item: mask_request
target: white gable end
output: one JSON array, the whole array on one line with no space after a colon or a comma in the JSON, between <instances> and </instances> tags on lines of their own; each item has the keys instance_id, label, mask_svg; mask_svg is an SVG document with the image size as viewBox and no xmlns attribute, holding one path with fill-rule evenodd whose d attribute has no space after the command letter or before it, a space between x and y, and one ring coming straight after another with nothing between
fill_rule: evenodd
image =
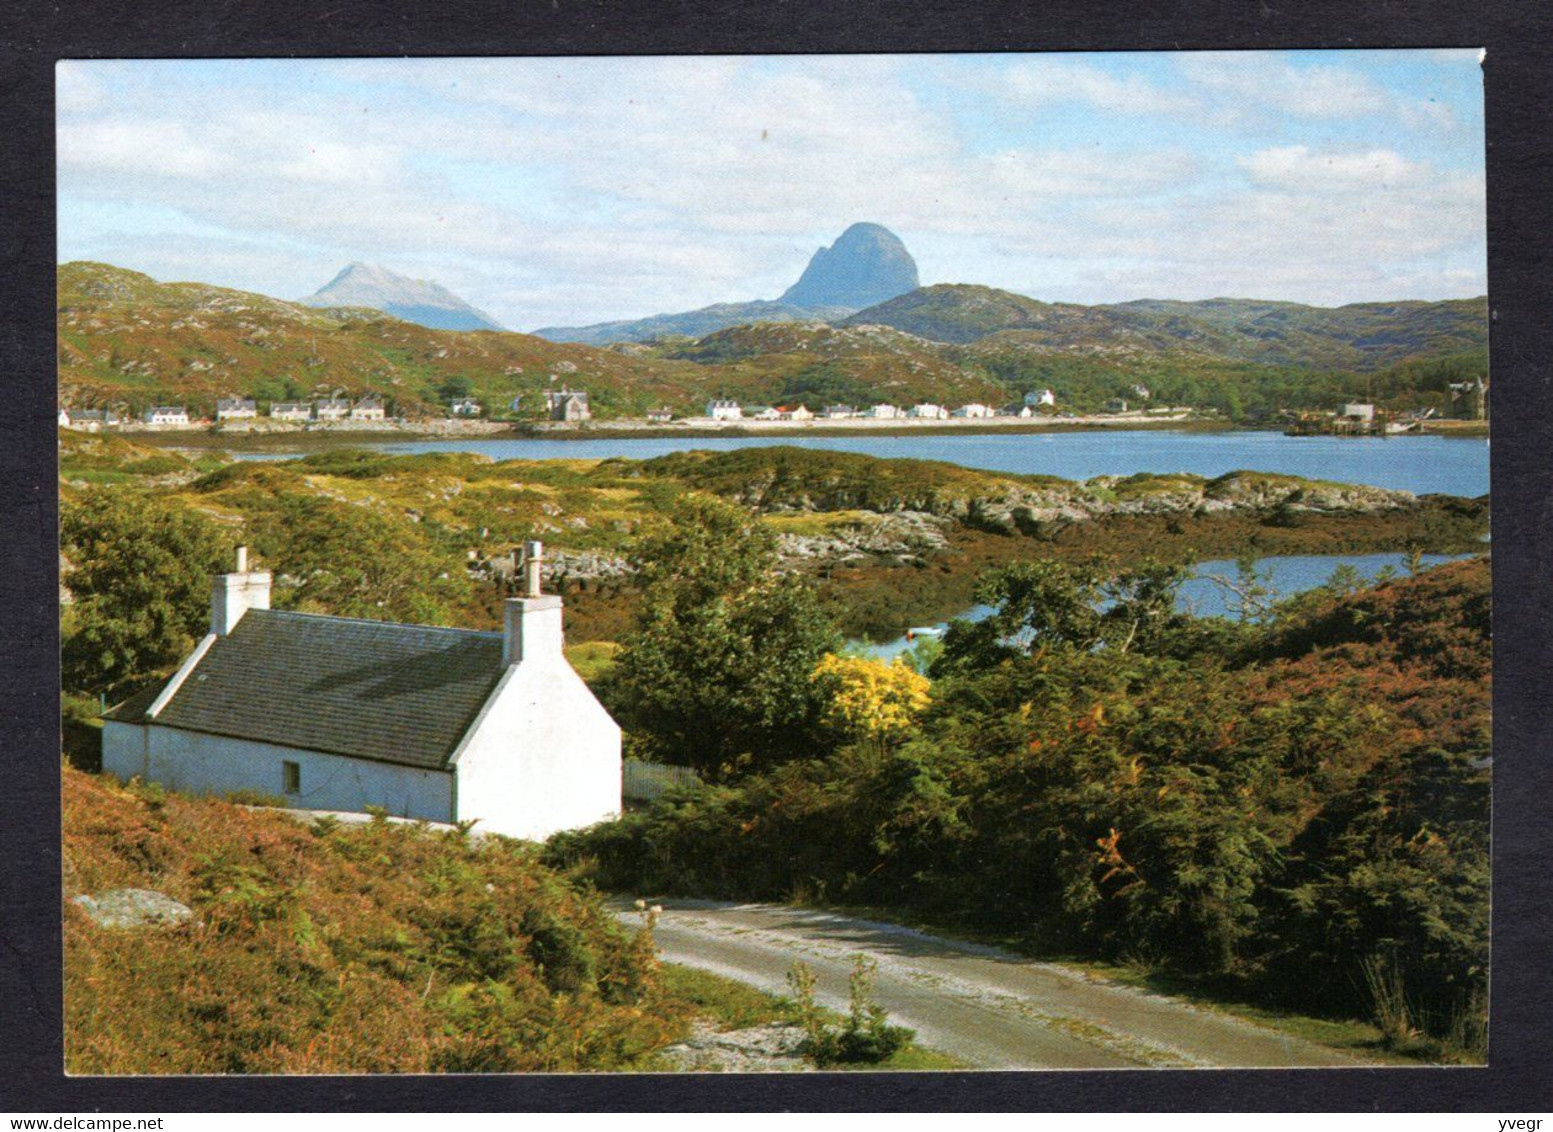
<instances>
[{"instance_id":1,"label":"white gable end","mask_svg":"<svg viewBox=\"0 0 1553 1132\"><path fill-rule=\"evenodd\" d=\"M583 827L619 816L622 789L621 730L582 680L561 656L535 656L510 666L454 758L458 820L479 819L478 830L538 840L562 830Z\"/></svg>"}]
</instances>

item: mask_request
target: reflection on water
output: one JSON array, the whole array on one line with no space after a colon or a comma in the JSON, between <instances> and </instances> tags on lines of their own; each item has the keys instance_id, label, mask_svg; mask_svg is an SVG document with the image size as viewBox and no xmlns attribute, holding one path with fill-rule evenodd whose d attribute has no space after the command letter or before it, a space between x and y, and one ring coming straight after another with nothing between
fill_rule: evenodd
<instances>
[{"instance_id":1,"label":"reflection on water","mask_svg":"<svg viewBox=\"0 0 1553 1132\"><path fill-rule=\"evenodd\" d=\"M1258 583L1271 591L1274 598L1291 596L1324 584L1339 567L1346 565L1353 568L1362 580L1372 580L1388 568L1398 573L1406 572L1407 556L1400 553L1374 553L1358 555L1318 555L1270 557L1257 561ZM1233 591L1214 579L1238 580L1238 568L1233 560L1207 560L1197 565L1178 593L1178 608L1202 616L1233 616L1239 599ZM888 660L905 653L914 644L903 636L881 643L854 641L848 643L873 657ZM973 621L981 620L992 612L992 606L977 605L961 614L961 618ZM1470 556L1427 554L1420 557L1426 567ZM946 623L941 623L933 629L942 629Z\"/></svg>"}]
</instances>

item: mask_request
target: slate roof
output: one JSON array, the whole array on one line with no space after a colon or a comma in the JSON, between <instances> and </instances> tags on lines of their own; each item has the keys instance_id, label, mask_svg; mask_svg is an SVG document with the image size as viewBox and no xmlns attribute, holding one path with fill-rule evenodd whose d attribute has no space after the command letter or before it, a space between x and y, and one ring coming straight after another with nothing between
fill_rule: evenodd
<instances>
[{"instance_id":1,"label":"slate roof","mask_svg":"<svg viewBox=\"0 0 1553 1132\"><path fill-rule=\"evenodd\" d=\"M501 634L380 622L269 610L249 610L226 637L218 638L153 722L164 726L427 769L443 769L503 673ZM128 700L107 715L122 722L141 722L153 696Z\"/></svg>"}]
</instances>

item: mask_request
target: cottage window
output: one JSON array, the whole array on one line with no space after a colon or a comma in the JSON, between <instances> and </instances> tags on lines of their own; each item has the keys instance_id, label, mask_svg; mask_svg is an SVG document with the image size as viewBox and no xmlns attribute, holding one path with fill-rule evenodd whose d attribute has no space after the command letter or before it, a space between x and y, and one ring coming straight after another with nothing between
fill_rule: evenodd
<instances>
[{"instance_id":1,"label":"cottage window","mask_svg":"<svg viewBox=\"0 0 1553 1132\"><path fill-rule=\"evenodd\" d=\"M282 765L283 775L283 792L288 795L295 795L300 794L301 784L301 769L299 763L292 761L283 761Z\"/></svg>"}]
</instances>

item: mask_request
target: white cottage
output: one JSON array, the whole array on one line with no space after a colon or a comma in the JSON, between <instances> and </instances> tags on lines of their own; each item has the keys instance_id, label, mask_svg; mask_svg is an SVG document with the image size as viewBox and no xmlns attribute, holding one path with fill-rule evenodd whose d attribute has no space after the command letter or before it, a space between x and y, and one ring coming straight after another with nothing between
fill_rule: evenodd
<instances>
[{"instance_id":1,"label":"white cottage","mask_svg":"<svg viewBox=\"0 0 1553 1132\"><path fill-rule=\"evenodd\" d=\"M500 634L270 610L271 574L249 571L241 548L235 572L214 579L211 630L169 681L117 706L104 717L103 770L195 793L222 794L244 789L281 796L298 809L356 811L379 805L394 815L443 822L477 819L482 830L535 840L617 816L621 808L621 731L563 656L562 598L539 591L540 543L527 545L525 596L507 600Z\"/></svg>"}]
</instances>

